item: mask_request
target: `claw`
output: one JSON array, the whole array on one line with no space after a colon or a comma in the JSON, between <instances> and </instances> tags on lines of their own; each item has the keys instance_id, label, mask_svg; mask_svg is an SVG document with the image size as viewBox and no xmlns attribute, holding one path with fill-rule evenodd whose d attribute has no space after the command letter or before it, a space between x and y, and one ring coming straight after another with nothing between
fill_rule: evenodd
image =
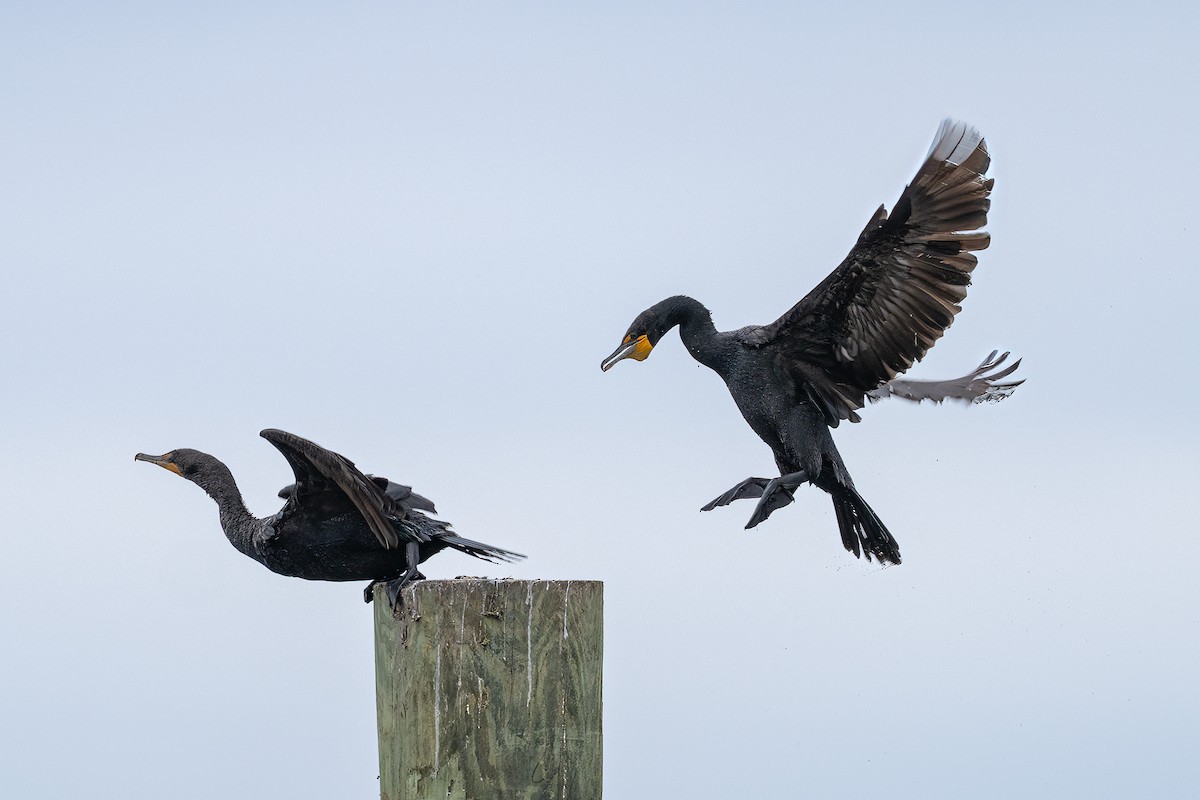
<instances>
[{"instance_id":1,"label":"claw","mask_svg":"<svg viewBox=\"0 0 1200 800\"><path fill-rule=\"evenodd\" d=\"M401 607L400 596L405 585L410 582L408 575L404 575L399 578L389 581L385 585L385 593L391 609L394 613Z\"/></svg>"}]
</instances>

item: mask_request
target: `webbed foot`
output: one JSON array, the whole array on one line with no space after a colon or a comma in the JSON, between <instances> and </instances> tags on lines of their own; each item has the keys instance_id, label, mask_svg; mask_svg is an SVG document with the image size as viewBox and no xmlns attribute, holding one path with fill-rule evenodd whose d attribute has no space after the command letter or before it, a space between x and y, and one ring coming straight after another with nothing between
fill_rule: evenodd
<instances>
[{"instance_id":1,"label":"webbed foot","mask_svg":"<svg viewBox=\"0 0 1200 800\"><path fill-rule=\"evenodd\" d=\"M756 498L761 497L764 489L769 483L769 479L756 477L748 477L701 508L702 512L712 510L717 507L727 505L736 500Z\"/></svg>"},{"instance_id":2,"label":"webbed foot","mask_svg":"<svg viewBox=\"0 0 1200 800\"><path fill-rule=\"evenodd\" d=\"M369 603L373 602L373 592L376 585L385 581L382 579L374 579L363 589L363 598L365 603Z\"/></svg>"},{"instance_id":3,"label":"webbed foot","mask_svg":"<svg viewBox=\"0 0 1200 800\"><path fill-rule=\"evenodd\" d=\"M419 546L417 542L407 542L405 545L406 569L400 576L390 579L377 579L371 582L364 590L364 600L369 603L373 600L373 589L376 584L384 583L386 596L390 607L393 613L401 606L400 595L405 585L416 580L421 580L425 578L418 569L419 559Z\"/></svg>"},{"instance_id":4,"label":"webbed foot","mask_svg":"<svg viewBox=\"0 0 1200 800\"><path fill-rule=\"evenodd\" d=\"M791 503L794 499L793 490L808 480L807 473L803 470L775 478L768 482L762 491L761 496L750 519L744 528L751 529L769 517L774 511Z\"/></svg>"},{"instance_id":5,"label":"webbed foot","mask_svg":"<svg viewBox=\"0 0 1200 800\"><path fill-rule=\"evenodd\" d=\"M393 612L397 611L402 605L400 598L401 593L403 589L410 581L410 577L407 573L401 577L385 582L385 594L390 607Z\"/></svg>"},{"instance_id":6,"label":"webbed foot","mask_svg":"<svg viewBox=\"0 0 1200 800\"><path fill-rule=\"evenodd\" d=\"M375 586L379 584L389 585L394 582L400 582L400 584L395 590L395 597L398 598L403 586L419 580L425 580L426 576L419 572L415 572L408 580L403 580L403 577L390 581L386 579L377 579L370 582L364 589L363 594L364 602L369 603L373 602L374 590ZM399 600L393 599L389 594L389 601L395 610Z\"/></svg>"}]
</instances>

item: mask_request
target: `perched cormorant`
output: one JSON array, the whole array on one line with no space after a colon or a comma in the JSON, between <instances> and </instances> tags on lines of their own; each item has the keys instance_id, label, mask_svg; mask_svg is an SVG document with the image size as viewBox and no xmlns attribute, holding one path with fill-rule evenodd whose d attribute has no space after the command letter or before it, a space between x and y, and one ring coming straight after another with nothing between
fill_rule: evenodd
<instances>
[{"instance_id":1,"label":"perched cormorant","mask_svg":"<svg viewBox=\"0 0 1200 800\"><path fill-rule=\"evenodd\" d=\"M308 440L280 430L266 429L259 434L273 444L291 465L296 481L278 493L287 500L279 513L264 519L255 518L246 508L234 478L227 466L211 455L191 449L177 449L160 456L137 454L134 459L156 464L199 485L217 502L223 531L235 548L278 574L312 580L337 581L370 580L363 597L370 603L374 584L385 582L388 601L394 609L404 584L422 578L417 565L448 547L491 562L520 560L523 555L463 538L451 531L448 523L428 517L424 512L436 513L433 503L404 486L360 472L351 461Z\"/></svg>"},{"instance_id":2,"label":"perched cormorant","mask_svg":"<svg viewBox=\"0 0 1200 800\"><path fill-rule=\"evenodd\" d=\"M977 260L971 251L986 249L991 238L984 230L993 180L984 177L990 162L984 139L973 126L947 119L941 125L922 166L888 215L883 205L873 214L847 257L828 277L773 324L717 332L708 309L690 297L675 295L638 314L617 350L600 364L603 371L624 359L645 360L661 338L676 325L690 355L721 375L746 421L772 449L781 476L770 479L749 477L702 508L706 511L742 498L760 498L746 527L750 529L793 500L793 490L807 481L831 494L844 546L854 554L900 564L899 546L884 524L858 493L829 432L843 420L857 421L865 400L895 395L915 400L954 398L975 401L1005 397L1021 382L1000 383L1020 362L990 375L1005 359L992 354L974 373L953 381L896 381L897 377L925 355L958 313Z\"/></svg>"}]
</instances>

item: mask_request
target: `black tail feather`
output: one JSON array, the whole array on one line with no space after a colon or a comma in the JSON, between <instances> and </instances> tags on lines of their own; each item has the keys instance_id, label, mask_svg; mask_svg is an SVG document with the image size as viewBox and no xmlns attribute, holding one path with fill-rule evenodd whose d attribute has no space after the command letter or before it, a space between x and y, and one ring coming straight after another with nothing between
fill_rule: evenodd
<instances>
[{"instance_id":1,"label":"black tail feather","mask_svg":"<svg viewBox=\"0 0 1200 800\"><path fill-rule=\"evenodd\" d=\"M901 559L898 544L880 519L860 495L852 488L841 486L831 494L844 547L858 558L864 555L869 562L873 557L881 563L901 564Z\"/></svg>"},{"instance_id":2,"label":"black tail feather","mask_svg":"<svg viewBox=\"0 0 1200 800\"><path fill-rule=\"evenodd\" d=\"M451 533L446 533L437 537L438 540L459 551L493 563L504 562L510 563L525 559L524 555L461 537Z\"/></svg>"}]
</instances>

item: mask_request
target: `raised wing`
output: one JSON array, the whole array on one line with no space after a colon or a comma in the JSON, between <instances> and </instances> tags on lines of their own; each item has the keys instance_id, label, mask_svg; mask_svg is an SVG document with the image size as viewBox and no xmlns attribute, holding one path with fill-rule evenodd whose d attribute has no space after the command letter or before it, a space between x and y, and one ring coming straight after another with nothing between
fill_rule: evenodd
<instances>
[{"instance_id":1,"label":"raised wing","mask_svg":"<svg viewBox=\"0 0 1200 800\"><path fill-rule=\"evenodd\" d=\"M414 492L410 486L403 485L392 482L388 479L375 476L369 476L376 484L381 486L387 496L402 506L405 511L419 510L437 514L434 502Z\"/></svg>"},{"instance_id":2,"label":"raised wing","mask_svg":"<svg viewBox=\"0 0 1200 800\"><path fill-rule=\"evenodd\" d=\"M889 215L882 206L867 224L849 255L830 275L775 323L745 332L742 339L751 347L774 347L780 370L791 376L797 388L822 409L828 423L835 427L841 419L859 420L855 411L863 406L866 393L893 379L925 355L957 315L977 259L971 252L987 248L991 237L979 229L986 224L992 180L983 178L991 161L982 135L973 126L947 119L941 125L922 166Z\"/></svg>"},{"instance_id":3,"label":"raised wing","mask_svg":"<svg viewBox=\"0 0 1200 800\"><path fill-rule=\"evenodd\" d=\"M291 492L299 501L306 492L325 491L334 486L342 492L362 515L368 526L385 549L397 547L399 543L396 526L389 520L389 516L401 519L405 516L404 510L371 479L358 470L351 461L304 438L276 429L265 429L259 434L274 445L291 465L296 478L296 488Z\"/></svg>"},{"instance_id":4,"label":"raised wing","mask_svg":"<svg viewBox=\"0 0 1200 800\"><path fill-rule=\"evenodd\" d=\"M928 400L939 404L948 399L972 403L997 402L1010 396L1025 380L1003 381L1020 366L1020 358L1005 368L1000 368L1011 353L1005 352L997 357L998 351L994 351L972 372L962 377L948 380L920 380L896 379L868 393L867 398L873 402L890 397L898 397L917 402Z\"/></svg>"},{"instance_id":5,"label":"raised wing","mask_svg":"<svg viewBox=\"0 0 1200 800\"><path fill-rule=\"evenodd\" d=\"M384 477L368 474L365 476L378 486L384 492L387 497L400 504L404 511L420 510L437 514L434 502L414 492L410 486L403 485L392 482ZM289 499L296 491L298 483L291 483L280 489L277 495L282 498Z\"/></svg>"}]
</instances>

